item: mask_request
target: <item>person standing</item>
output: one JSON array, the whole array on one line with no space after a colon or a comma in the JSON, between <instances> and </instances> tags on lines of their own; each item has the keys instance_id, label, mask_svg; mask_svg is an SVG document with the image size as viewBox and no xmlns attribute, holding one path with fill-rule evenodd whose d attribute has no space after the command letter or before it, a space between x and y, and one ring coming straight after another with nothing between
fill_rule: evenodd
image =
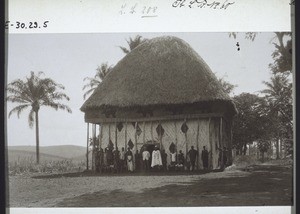
<instances>
[{"instance_id":1,"label":"person standing","mask_svg":"<svg viewBox=\"0 0 300 214\"><path fill-rule=\"evenodd\" d=\"M226 168L227 160L227 150L225 146L224 146L222 150L222 148L218 148L219 152L219 156L218 160L220 169L223 170Z\"/></svg>"},{"instance_id":2,"label":"person standing","mask_svg":"<svg viewBox=\"0 0 300 214\"><path fill-rule=\"evenodd\" d=\"M110 166L112 166L114 161L113 160L113 152L111 148L108 148L107 151L107 164Z\"/></svg>"},{"instance_id":3,"label":"person standing","mask_svg":"<svg viewBox=\"0 0 300 214\"><path fill-rule=\"evenodd\" d=\"M155 148L152 153L152 160L151 167L155 169L156 170L158 170L162 165L161 153L160 152L157 146L155 146Z\"/></svg>"},{"instance_id":4,"label":"person standing","mask_svg":"<svg viewBox=\"0 0 300 214\"><path fill-rule=\"evenodd\" d=\"M148 150L145 149L142 154L143 165L146 172L147 170L148 172L149 168L150 154Z\"/></svg>"},{"instance_id":5,"label":"person standing","mask_svg":"<svg viewBox=\"0 0 300 214\"><path fill-rule=\"evenodd\" d=\"M191 146L191 148L188 153L190 159L191 167L191 171L194 171L195 167L195 163L198 156L198 151L194 149L194 146Z\"/></svg>"},{"instance_id":6,"label":"person standing","mask_svg":"<svg viewBox=\"0 0 300 214\"><path fill-rule=\"evenodd\" d=\"M119 163L120 167L120 172L123 172L125 165L125 150L123 146L120 152L120 159L119 157L120 161L120 165Z\"/></svg>"},{"instance_id":7,"label":"person standing","mask_svg":"<svg viewBox=\"0 0 300 214\"><path fill-rule=\"evenodd\" d=\"M133 172L133 154L130 149L129 147L128 150L125 154L125 156L127 164L127 168L129 172Z\"/></svg>"},{"instance_id":8,"label":"person standing","mask_svg":"<svg viewBox=\"0 0 300 214\"><path fill-rule=\"evenodd\" d=\"M118 149L118 147L116 147L116 148L113 155L114 159L114 169L118 174L120 170L120 153Z\"/></svg>"},{"instance_id":9,"label":"person standing","mask_svg":"<svg viewBox=\"0 0 300 214\"><path fill-rule=\"evenodd\" d=\"M201 157L203 165L204 170L207 170L208 168L208 158L209 154L208 151L207 151L205 146L203 146L203 151L202 149Z\"/></svg>"},{"instance_id":10,"label":"person standing","mask_svg":"<svg viewBox=\"0 0 300 214\"><path fill-rule=\"evenodd\" d=\"M163 149L161 153L162 163L164 172L165 171L167 171L167 155L164 149Z\"/></svg>"},{"instance_id":11,"label":"person standing","mask_svg":"<svg viewBox=\"0 0 300 214\"><path fill-rule=\"evenodd\" d=\"M107 158L107 148L105 148L103 155L103 168L106 173L107 170L108 163Z\"/></svg>"},{"instance_id":12,"label":"person standing","mask_svg":"<svg viewBox=\"0 0 300 214\"><path fill-rule=\"evenodd\" d=\"M183 166L184 164L184 153L183 155L182 150L180 150L178 156L178 164Z\"/></svg>"},{"instance_id":13,"label":"person standing","mask_svg":"<svg viewBox=\"0 0 300 214\"><path fill-rule=\"evenodd\" d=\"M135 155L135 171L139 171L141 167L140 165L141 161L140 154L137 148Z\"/></svg>"},{"instance_id":14,"label":"person standing","mask_svg":"<svg viewBox=\"0 0 300 214\"><path fill-rule=\"evenodd\" d=\"M174 151L170 153L171 159L171 166L175 166L176 164L176 152Z\"/></svg>"},{"instance_id":15,"label":"person standing","mask_svg":"<svg viewBox=\"0 0 300 214\"><path fill-rule=\"evenodd\" d=\"M94 155L95 153L95 171L98 172L100 171L100 156L98 148L96 146L95 150Z\"/></svg>"},{"instance_id":16,"label":"person standing","mask_svg":"<svg viewBox=\"0 0 300 214\"><path fill-rule=\"evenodd\" d=\"M184 158L184 153L183 155L182 150L180 150L178 156L178 161L177 166L179 170L183 170L184 168L185 161Z\"/></svg>"},{"instance_id":17,"label":"person standing","mask_svg":"<svg viewBox=\"0 0 300 214\"><path fill-rule=\"evenodd\" d=\"M102 148L100 148L99 153L99 170L101 174L103 170L104 158L104 153Z\"/></svg>"}]
</instances>

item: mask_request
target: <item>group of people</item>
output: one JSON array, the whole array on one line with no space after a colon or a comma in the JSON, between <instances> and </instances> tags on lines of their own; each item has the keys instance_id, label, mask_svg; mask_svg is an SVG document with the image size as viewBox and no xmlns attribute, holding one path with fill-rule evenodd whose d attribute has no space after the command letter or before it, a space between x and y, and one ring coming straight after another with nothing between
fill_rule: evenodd
<instances>
[{"instance_id":1,"label":"group of people","mask_svg":"<svg viewBox=\"0 0 300 214\"><path fill-rule=\"evenodd\" d=\"M98 149L96 147L94 156L95 158L95 170L98 172L118 172L116 173L127 171L127 169L132 172L133 170L133 154L129 147L128 149L129 150L125 152L125 150L123 146L120 152L117 146L115 150L111 148L108 147L103 150L102 148Z\"/></svg>"},{"instance_id":2,"label":"group of people","mask_svg":"<svg viewBox=\"0 0 300 214\"><path fill-rule=\"evenodd\" d=\"M198 151L194 149L193 145L185 157L181 149L178 153L174 151L169 153L170 163L168 166L167 163L168 155L164 149L163 148L161 152L157 146L155 146L151 154L147 149L142 149L139 153L138 149L134 155L129 147L126 152L123 146L120 152L117 146L115 150L108 147L103 150L102 148L96 149L94 154L95 160L95 168L97 172L113 172L120 173L128 171L128 172L139 171L166 171L183 170L187 170L194 171L196 167L196 163L198 158ZM201 154L201 158L202 164L204 169L207 170L209 165L209 152L204 145ZM224 161L224 155L223 158Z\"/></svg>"},{"instance_id":3,"label":"group of people","mask_svg":"<svg viewBox=\"0 0 300 214\"><path fill-rule=\"evenodd\" d=\"M185 158L183 152L182 154L182 150L179 151L178 156L175 152L171 153L171 163L169 166L169 170L182 170L186 169L192 171L194 171L196 166L196 164L198 157L198 151L194 149L194 146L191 146L191 148L188 152L186 158ZM209 153L205 146L203 146L203 149L201 153L201 158L204 171L208 169L208 163Z\"/></svg>"}]
</instances>

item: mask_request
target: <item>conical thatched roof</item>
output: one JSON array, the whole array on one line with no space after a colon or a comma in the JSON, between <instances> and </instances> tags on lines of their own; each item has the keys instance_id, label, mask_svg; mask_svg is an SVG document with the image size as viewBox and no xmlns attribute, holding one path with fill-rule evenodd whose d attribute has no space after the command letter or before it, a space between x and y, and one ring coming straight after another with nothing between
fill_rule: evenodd
<instances>
[{"instance_id":1,"label":"conical thatched roof","mask_svg":"<svg viewBox=\"0 0 300 214\"><path fill-rule=\"evenodd\" d=\"M150 105L165 105L190 104L202 102L223 101L231 104L232 108L235 108L229 97L223 90L217 79L211 70L201 57L185 42L179 38L167 36L168 37L160 37L148 40L137 47L119 61L91 96L86 101L81 108L82 112L91 109L97 109L105 107L140 107Z\"/></svg>"}]
</instances>

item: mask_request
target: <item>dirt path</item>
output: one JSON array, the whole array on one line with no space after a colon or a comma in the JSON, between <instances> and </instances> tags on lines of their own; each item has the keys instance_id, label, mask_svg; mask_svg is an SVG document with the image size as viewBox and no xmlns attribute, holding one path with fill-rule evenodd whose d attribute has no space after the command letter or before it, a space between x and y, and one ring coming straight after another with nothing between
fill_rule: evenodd
<instances>
[{"instance_id":1,"label":"dirt path","mask_svg":"<svg viewBox=\"0 0 300 214\"><path fill-rule=\"evenodd\" d=\"M25 207L49 207L53 206L68 207L110 207L131 206L135 207L140 206L215 206L276 205L291 205L292 187L292 169L282 166L268 166L260 165L252 168L250 172L236 171L237 170L197 175L148 176L119 176L107 177L103 176L99 177L77 177L42 179L34 179L32 178L22 179L15 177L10 180L10 186L11 190L10 199L10 203L12 207L24 206Z\"/></svg>"}]
</instances>

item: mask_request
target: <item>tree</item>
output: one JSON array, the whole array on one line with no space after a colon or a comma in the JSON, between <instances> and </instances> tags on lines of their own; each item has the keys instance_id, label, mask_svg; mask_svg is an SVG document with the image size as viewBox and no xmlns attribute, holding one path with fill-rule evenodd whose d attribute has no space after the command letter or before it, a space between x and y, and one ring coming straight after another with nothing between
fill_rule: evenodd
<instances>
[{"instance_id":1,"label":"tree","mask_svg":"<svg viewBox=\"0 0 300 214\"><path fill-rule=\"evenodd\" d=\"M108 65L107 61L106 63L102 63L100 67L99 65L96 70L97 71L95 76L92 78L88 77L84 78L84 81L89 81L85 86L84 84L83 90L88 89L84 94L84 99L93 92L104 79L108 73L112 70L112 66L108 66Z\"/></svg>"},{"instance_id":2,"label":"tree","mask_svg":"<svg viewBox=\"0 0 300 214\"><path fill-rule=\"evenodd\" d=\"M238 87L236 86L238 85L234 85L232 84L227 81L222 77L223 78L218 78L218 80L225 92L226 93L229 95L233 92L234 88Z\"/></svg>"},{"instance_id":3,"label":"tree","mask_svg":"<svg viewBox=\"0 0 300 214\"><path fill-rule=\"evenodd\" d=\"M260 92L264 95L264 103L260 103L260 113L266 115L272 119L273 126L275 131L273 137L276 141L276 152L277 160L279 157L279 140L284 141L292 139L293 135L293 118L292 84L289 80L286 74L279 73L277 74L273 74L269 82L262 82L268 87Z\"/></svg>"},{"instance_id":4,"label":"tree","mask_svg":"<svg viewBox=\"0 0 300 214\"><path fill-rule=\"evenodd\" d=\"M289 73L289 75L292 71L292 37L291 39L292 34L289 32L274 32L275 36L272 40L277 39L277 42L273 42L273 44L275 48L274 52L272 54L273 60L274 58L274 63L269 64L269 67L274 74L279 73ZM253 41L255 40L258 34L259 33L252 32L248 32L246 33L245 34L245 39L247 39ZM230 34L229 32L229 37L233 37L235 40L238 33L232 32Z\"/></svg>"},{"instance_id":5,"label":"tree","mask_svg":"<svg viewBox=\"0 0 300 214\"><path fill-rule=\"evenodd\" d=\"M238 112L238 113L234 119L233 126L233 143L239 153L245 155L247 150L247 145L260 138L264 129L262 126L263 122L263 118L261 118L257 111L255 107L261 98L256 95L248 93L243 93L239 95L232 98L235 102Z\"/></svg>"},{"instance_id":6,"label":"tree","mask_svg":"<svg viewBox=\"0 0 300 214\"><path fill-rule=\"evenodd\" d=\"M130 36L129 40L126 40L127 43L129 47L129 49L128 49L125 47L119 46L122 51L126 54L130 53L131 51L139 45L146 41L147 41L147 39L143 39L142 36L138 35L136 37L132 39Z\"/></svg>"},{"instance_id":7,"label":"tree","mask_svg":"<svg viewBox=\"0 0 300 214\"><path fill-rule=\"evenodd\" d=\"M269 141L265 140L259 140L258 143L258 148L262 155L262 162L264 162L264 154L270 149L271 145L271 143Z\"/></svg>"},{"instance_id":8,"label":"tree","mask_svg":"<svg viewBox=\"0 0 300 214\"><path fill-rule=\"evenodd\" d=\"M18 79L8 84L7 89L8 94L7 101L20 104L15 107L9 112L9 118L13 113L17 113L18 118L23 111L28 108L31 108L28 117L29 127L32 128L35 121L36 133L36 160L38 164L40 160L39 155L39 111L41 106L47 106L55 109L56 110L60 109L65 110L70 113L72 112L68 106L63 104L58 101L65 100L69 101L70 99L67 95L59 90L64 90L64 86L55 82L55 81L49 78L42 78L43 72L39 72L36 74L33 72L31 72L29 77L26 77L25 80Z\"/></svg>"},{"instance_id":9,"label":"tree","mask_svg":"<svg viewBox=\"0 0 300 214\"><path fill-rule=\"evenodd\" d=\"M291 33L283 32L275 32L277 40L278 40L278 44L274 42L273 43L276 49L275 50L272 54L273 60L274 58L274 63L269 65L270 68L274 74L279 73L291 73L292 69L292 46ZM287 39L284 37L288 37ZM286 42L283 40L287 40Z\"/></svg>"}]
</instances>

